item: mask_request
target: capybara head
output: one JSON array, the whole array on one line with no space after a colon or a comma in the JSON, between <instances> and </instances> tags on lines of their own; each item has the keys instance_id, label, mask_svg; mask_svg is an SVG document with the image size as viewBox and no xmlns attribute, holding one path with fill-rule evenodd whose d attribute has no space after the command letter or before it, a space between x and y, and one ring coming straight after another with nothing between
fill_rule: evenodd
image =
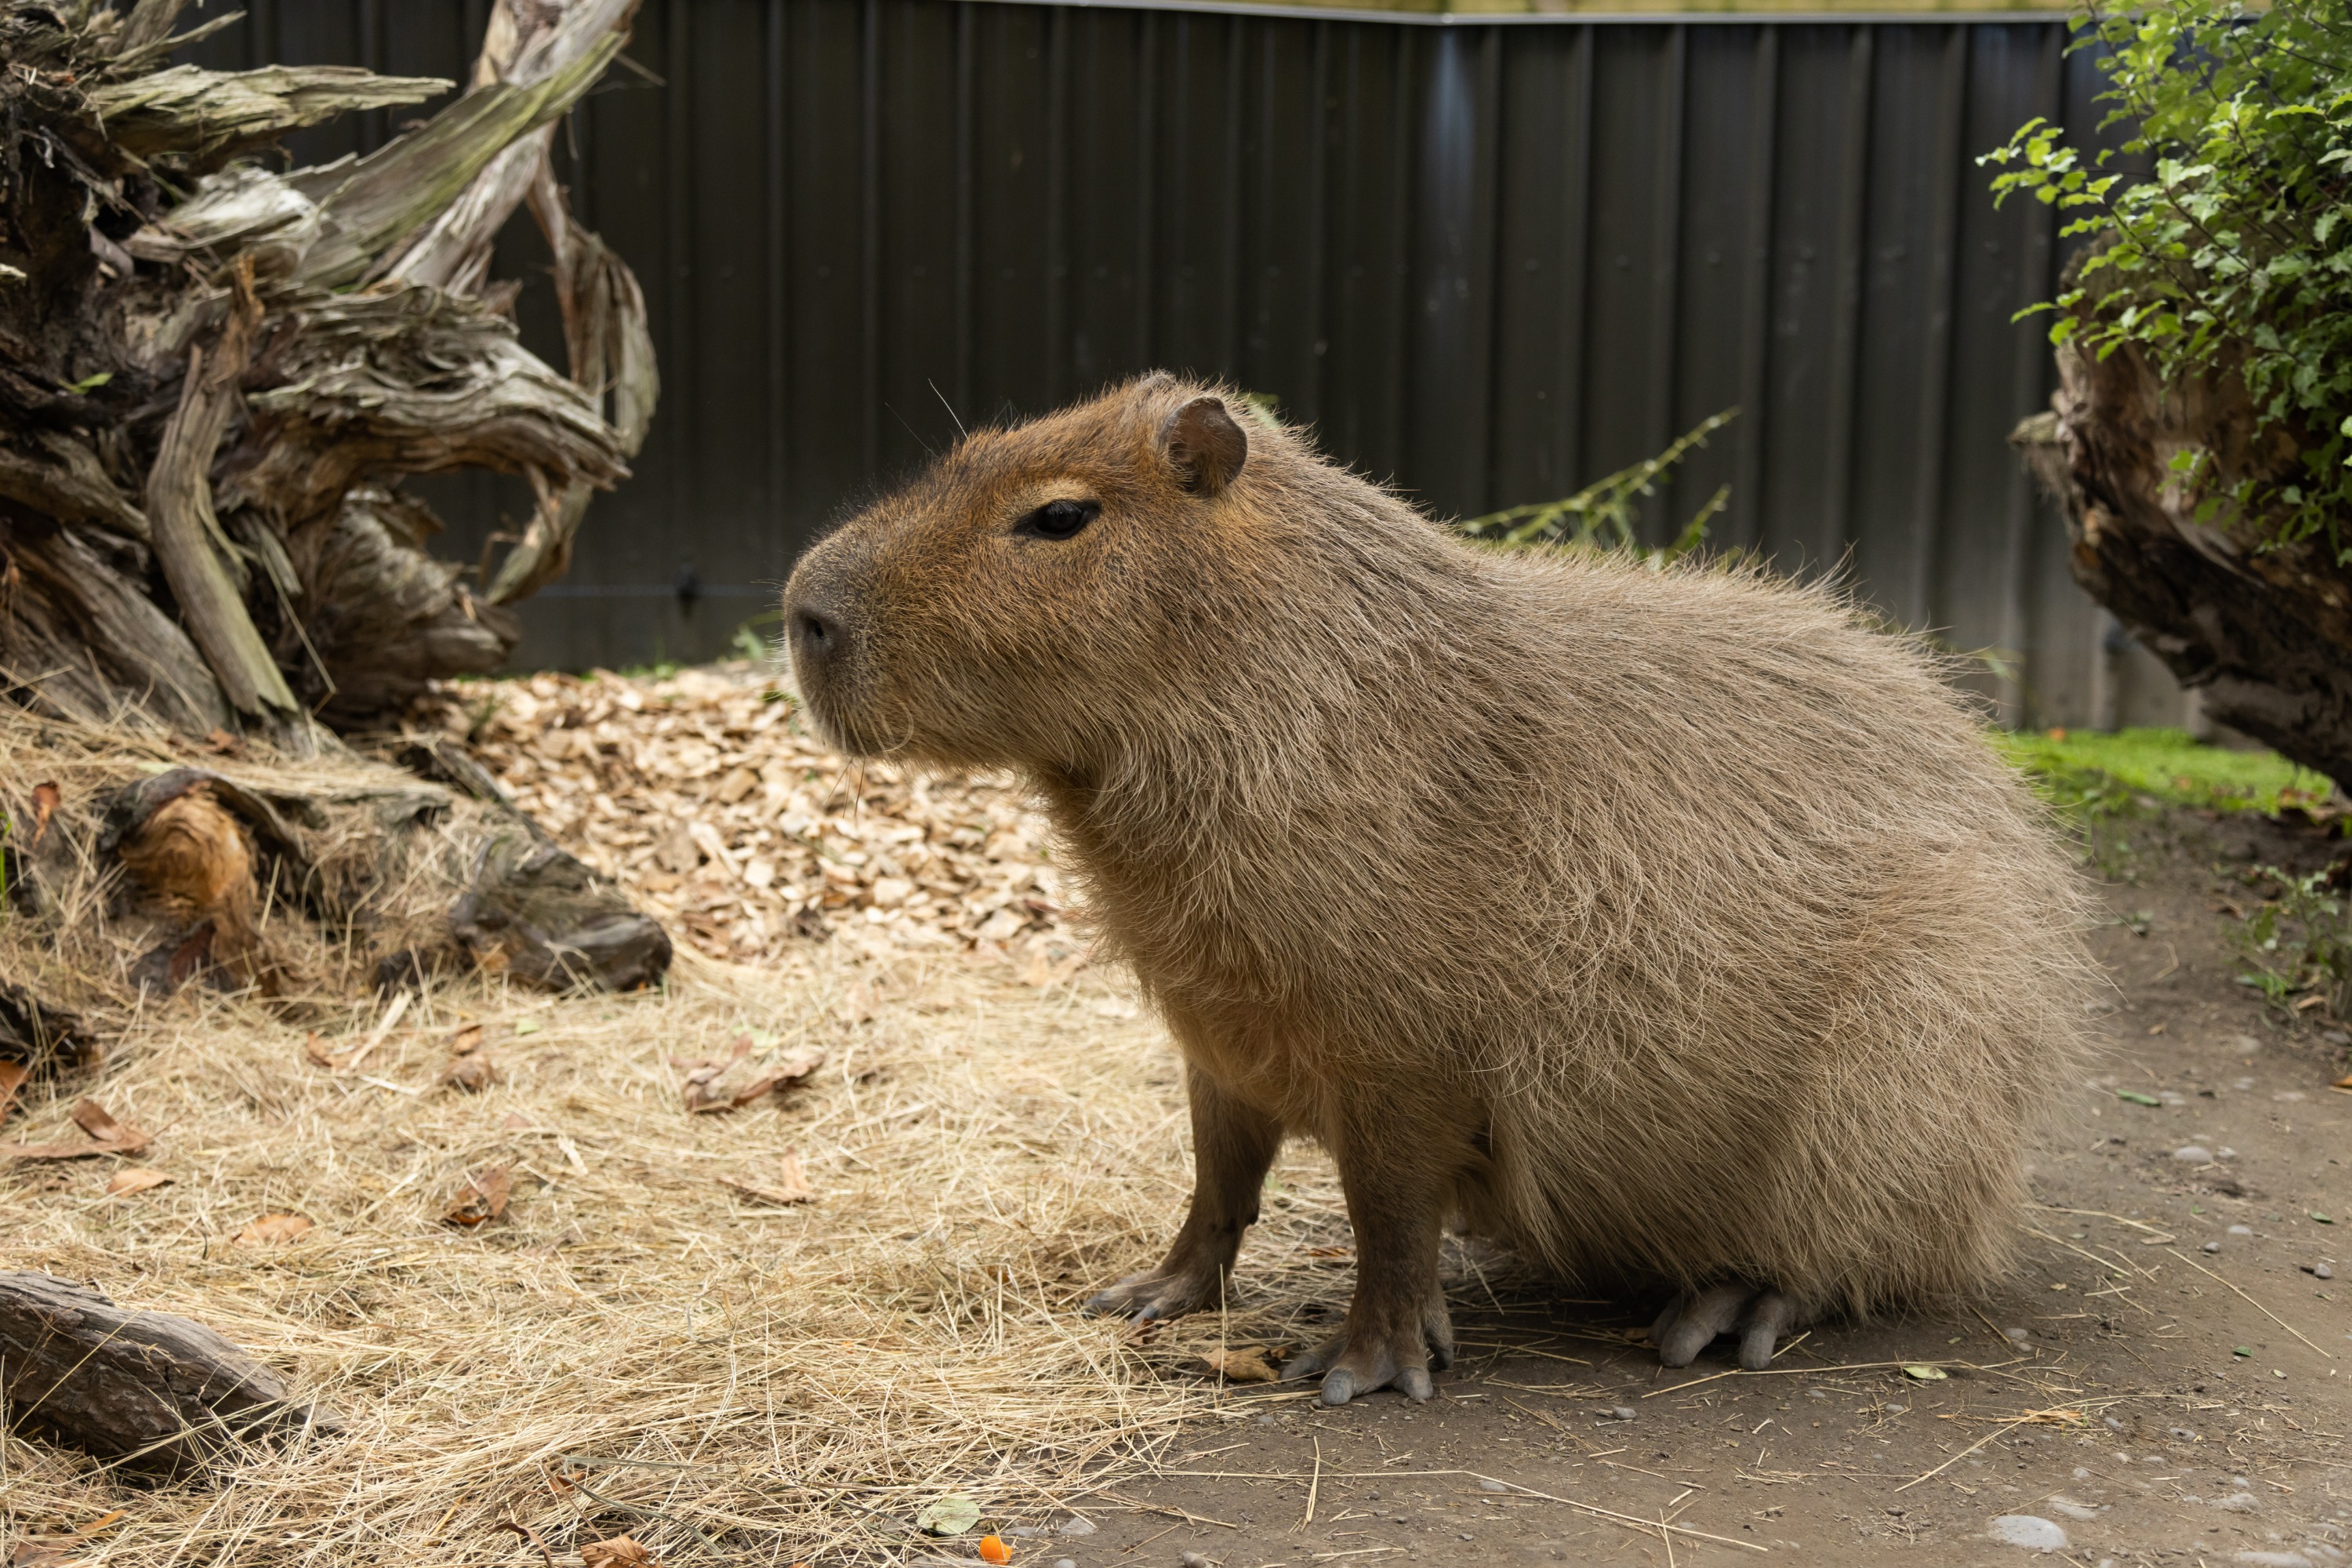
<instances>
[{"instance_id":1,"label":"capybara head","mask_svg":"<svg viewBox=\"0 0 2352 1568\"><path fill-rule=\"evenodd\" d=\"M1007 765L1048 771L1080 770L1104 729L1160 704L1209 645L1247 637L1248 562L1266 549L1258 445L1296 445L1232 395L1159 373L1030 424L971 433L904 489L864 511L809 550L793 572L783 599L789 648L799 687L818 726L847 752L942 766Z\"/></svg>"}]
</instances>

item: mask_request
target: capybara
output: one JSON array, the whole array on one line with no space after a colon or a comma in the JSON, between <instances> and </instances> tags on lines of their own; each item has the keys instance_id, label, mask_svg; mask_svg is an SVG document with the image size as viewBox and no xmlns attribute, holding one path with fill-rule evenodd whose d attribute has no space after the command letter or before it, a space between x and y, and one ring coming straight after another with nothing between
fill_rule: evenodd
<instances>
[{"instance_id":1,"label":"capybara","mask_svg":"<svg viewBox=\"0 0 2352 1568\"><path fill-rule=\"evenodd\" d=\"M2025 1144L2053 1088L2078 1060L2085 1025L2080 894L2039 812L1928 652L1872 627L1840 594L1738 570L1650 567L1609 554L1496 551L1465 542L1225 392L1159 374L1031 423L977 432L805 553L784 594L790 654L810 715L845 752L919 767L1016 769L1049 813L1100 942L1129 963L1183 1053L1197 1169L1190 1211L1160 1267L1104 1289L1090 1309L1160 1319L1218 1302L1272 1159L1288 1133L1315 1137L1336 1160L1357 1242L1358 1280L1345 1327L1291 1364L1333 1405L1387 1384L1425 1399L1454 1343L1437 1270L1443 1225L1498 1239L1584 1289L1674 1293L1654 1335L1668 1365L1737 1331L1741 1365L1759 1368L1794 1322L1969 1291L2001 1270L2020 1214Z\"/></svg>"}]
</instances>

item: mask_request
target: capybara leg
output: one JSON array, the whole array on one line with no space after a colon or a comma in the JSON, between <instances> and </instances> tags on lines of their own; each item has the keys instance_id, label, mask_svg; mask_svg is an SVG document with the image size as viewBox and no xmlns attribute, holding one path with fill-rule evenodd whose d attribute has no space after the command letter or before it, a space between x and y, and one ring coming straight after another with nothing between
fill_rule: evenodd
<instances>
[{"instance_id":1,"label":"capybara leg","mask_svg":"<svg viewBox=\"0 0 2352 1568\"><path fill-rule=\"evenodd\" d=\"M1356 1395L1392 1385L1410 1399L1423 1402L1433 1394L1431 1372L1451 1365L1454 1347L1450 1321L1436 1270L1443 1200L1435 1184L1423 1170L1376 1160L1368 1171L1341 1152L1341 1175L1357 1243L1358 1279L1347 1322L1339 1331L1285 1368L1286 1380L1322 1374L1321 1403L1342 1405Z\"/></svg>"},{"instance_id":2,"label":"capybara leg","mask_svg":"<svg viewBox=\"0 0 2352 1568\"><path fill-rule=\"evenodd\" d=\"M1139 1321L1168 1319L1218 1303L1245 1229L1257 1219L1263 1182L1283 1138L1279 1123L1230 1096L1199 1071L1187 1070L1187 1084L1194 1133L1196 1181L1187 1216L1166 1257L1155 1269L1128 1278L1094 1296L1084 1306L1087 1313L1123 1315Z\"/></svg>"},{"instance_id":3,"label":"capybara leg","mask_svg":"<svg viewBox=\"0 0 2352 1568\"><path fill-rule=\"evenodd\" d=\"M1668 1304L1650 1331L1663 1365L1677 1368L1687 1365L1716 1338L1737 1328L1742 1336L1738 1362L1745 1370L1762 1371L1771 1361L1779 1338L1796 1323L1799 1315L1794 1302L1776 1290L1758 1290L1746 1285L1719 1285L1696 1294L1679 1294Z\"/></svg>"}]
</instances>

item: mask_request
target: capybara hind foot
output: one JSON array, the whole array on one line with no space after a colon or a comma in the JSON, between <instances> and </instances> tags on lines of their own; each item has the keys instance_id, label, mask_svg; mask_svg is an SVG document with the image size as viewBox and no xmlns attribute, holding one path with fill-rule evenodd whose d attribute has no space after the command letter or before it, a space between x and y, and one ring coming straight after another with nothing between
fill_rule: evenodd
<instances>
[{"instance_id":1,"label":"capybara hind foot","mask_svg":"<svg viewBox=\"0 0 2352 1568\"><path fill-rule=\"evenodd\" d=\"M1214 1264L1201 1268L1172 1267L1164 1262L1160 1268L1128 1277L1088 1299L1082 1310L1086 1314L1125 1317L1139 1322L1173 1319L1217 1303L1222 1293L1223 1274Z\"/></svg>"},{"instance_id":2,"label":"capybara hind foot","mask_svg":"<svg viewBox=\"0 0 2352 1568\"><path fill-rule=\"evenodd\" d=\"M1716 1286L1695 1295L1678 1294L1667 1305L1652 1328L1651 1335L1664 1366L1677 1368L1688 1365L1716 1337L1737 1329L1742 1337L1738 1363L1747 1371L1763 1371L1773 1358L1778 1339L1796 1324L1799 1316L1794 1303L1777 1290L1731 1284Z\"/></svg>"},{"instance_id":3,"label":"capybara hind foot","mask_svg":"<svg viewBox=\"0 0 2352 1568\"><path fill-rule=\"evenodd\" d=\"M1284 1381L1297 1381L1321 1374L1320 1402L1327 1406L1342 1405L1355 1396L1392 1385L1408 1399L1420 1403L1433 1396L1433 1371L1445 1371L1454 1361L1454 1337L1442 1294L1434 1293L1417 1311L1409 1303L1402 1313L1369 1312L1360 1301L1342 1328L1318 1345L1296 1356L1283 1371ZM1376 1327L1373 1320L1388 1320Z\"/></svg>"}]
</instances>

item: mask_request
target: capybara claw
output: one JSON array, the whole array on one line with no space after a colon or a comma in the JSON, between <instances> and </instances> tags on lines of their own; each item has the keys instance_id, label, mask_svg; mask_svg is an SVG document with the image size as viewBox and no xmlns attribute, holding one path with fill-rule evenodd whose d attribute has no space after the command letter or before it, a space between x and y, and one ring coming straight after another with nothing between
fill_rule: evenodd
<instances>
[{"instance_id":1,"label":"capybara claw","mask_svg":"<svg viewBox=\"0 0 2352 1568\"><path fill-rule=\"evenodd\" d=\"M1779 1338L1796 1323L1798 1314L1794 1302L1775 1289L1758 1290L1744 1285L1719 1285L1696 1294L1678 1294L1660 1315L1650 1331L1662 1364L1672 1369L1686 1366L1717 1336L1737 1331L1741 1338L1738 1364L1747 1371L1763 1371L1772 1360Z\"/></svg>"},{"instance_id":2,"label":"capybara claw","mask_svg":"<svg viewBox=\"0 0 2352 1568\"><path fill-rule=\"evenodd\" d=\"M1150 1273L1129 1277L1089 1298L1080 1309L1084 1315L1124 1317L1138 1322L1154 1322L1185 1315L1201 1304L1204 1294L1198 1283L1182 1275Z\"/></svg>"},{"instance_id":3,"label":"capybara claw","mask_svg":"<svg viewBox=\"0 0 2352 1568\"><path fill-rule=\"evenodd\" d=\"M1302 1381L1320 1375L1319 1403L1327 1406L1343 1405L1359 1395L1391 1387L1416 1404L1433 1397L1433 1383L1426 1364L1428 1349L1418 1337L1393 1342L1354 1343L1346 1329L1292 1358L1282 1373L1285 1381Z\"/></svg>"}]
</instances>

